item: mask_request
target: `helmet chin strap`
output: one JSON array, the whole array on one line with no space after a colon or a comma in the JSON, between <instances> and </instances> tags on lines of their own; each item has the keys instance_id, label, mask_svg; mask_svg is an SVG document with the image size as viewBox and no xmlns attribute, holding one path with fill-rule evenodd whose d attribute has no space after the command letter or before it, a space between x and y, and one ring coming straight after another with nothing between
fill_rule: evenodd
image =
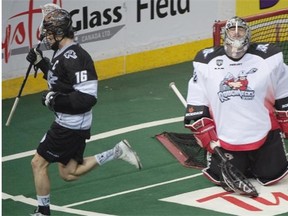
<instances>
[{"instance_id":1,"label":"helmet chin strap","mask_svg":"<svg viewBox=\"0 0 288 216\"><path fill-rule=\"evenodd\" d=\"M64 34L63 37L62 36L61 40L56 40L55 35L54 36L55 44L54 42L51 46L51 49L55 51L59 49L60 42L64 39Z\"/></svg>"},{"instance_id":2,"label":"helmet chin strap","mask_svg":"<svg viewBox=\"0 0 288 216\"><path fill-rule=\"evenodd\" d=\"M55 51L59 49L59 41L57 41L51 45L51 49Z\"/></svg>"}]
</instances>

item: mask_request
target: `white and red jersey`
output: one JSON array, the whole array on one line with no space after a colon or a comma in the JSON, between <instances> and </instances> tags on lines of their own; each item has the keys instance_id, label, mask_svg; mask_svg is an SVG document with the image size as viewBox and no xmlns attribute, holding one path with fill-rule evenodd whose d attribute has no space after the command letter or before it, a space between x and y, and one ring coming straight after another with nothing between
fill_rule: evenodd
<instances>
[{"instance_id":1,"label":"white and red jersey","mask_svg":"<svg viewBox=\"0 0 288 216\"><path fill-rule=\"evenodd\" d=\"M253 150L259 148L264 142L269 131L279 127L274 115L274 108L275 100L288 97L288 66L283 63L283 54L279 48L271 44L252 44L245 55L239 60L235 61L227 57L223 47L204 49L198 53L193 62L194 72L193 76L189 82L187 98L187 104L195 106L207 106L214 121L216 126L216 131L222 147L228 150L240 151L243 150Z\"/></svg>"}]
</instances>

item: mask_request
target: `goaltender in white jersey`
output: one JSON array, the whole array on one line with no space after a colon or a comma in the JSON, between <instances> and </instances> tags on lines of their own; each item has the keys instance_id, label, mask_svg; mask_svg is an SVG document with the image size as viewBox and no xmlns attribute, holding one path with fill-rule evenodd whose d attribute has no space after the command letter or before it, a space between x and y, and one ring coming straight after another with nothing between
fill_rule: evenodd
<instances>
[{"instance_id":1,"label":"goaltender in white jersey","mask_svg":"<svg viewBox=\"0 0 288 216\"><path fill-rule=\"evenodd\" d=\"M187 108L185 116L185 127L190 129L194 135L199 145L208 150L208 165L203 171L206 176L216 184L220 184L222 180L217 158L210 145L211 141L215 141L223 150L233 164L249 177L255 177L262 185L268 185L277 182L288 173L287 169L288 165L283 138L288 135L288 67L283 61L283 54L280 48L272 44L250 44L250 28L244 20L238 17L234 17L226 22L224 37L224 46L209 48L200 51L195 58L193 63L194 71L188 85L187 102Z\"/></svg>"}]
</instances>

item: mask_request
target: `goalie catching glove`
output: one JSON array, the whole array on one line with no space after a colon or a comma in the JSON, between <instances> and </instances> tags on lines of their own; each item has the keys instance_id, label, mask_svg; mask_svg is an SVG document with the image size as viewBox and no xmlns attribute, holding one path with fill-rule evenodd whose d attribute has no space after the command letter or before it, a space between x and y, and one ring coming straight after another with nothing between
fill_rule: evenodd
<instances>
[{"instance_id":1,"label":"goalie catching glove","mask_svg":"<svg viewBox=\"0 0 288 216\"><path fill-rule=\"evenodd\" d=\"M288 139L288 111L281 111L277 110L275 111L277 120L279 124L284 135L284 138Z\"/></svg>"},{"instance_id":2,"label":"goalie catching glove","mask_svg":"<svg viewBox=\"0 0 288 216\"><path fill-rule=\"evenodd\" d=\"M220 145L215 129L215 125L213 120L209 118L205 117L202 118L196 121L192 124L185 124L185 127L190 129L192 132L199 145L211 153L215 152L212 150L216 147L214 146L220 146Z\"/></svg>"}]
</instances>

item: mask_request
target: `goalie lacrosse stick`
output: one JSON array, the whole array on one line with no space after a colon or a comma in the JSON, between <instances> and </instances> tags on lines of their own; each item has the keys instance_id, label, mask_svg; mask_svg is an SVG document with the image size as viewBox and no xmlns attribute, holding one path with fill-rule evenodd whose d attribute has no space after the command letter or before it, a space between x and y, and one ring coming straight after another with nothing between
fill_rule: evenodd
<instances>
[{"instance_id":1,"label":"goalie lacrosse stick","mask_svg":"<svg viewBox=\"0 0 288 216\"><path fill-rule=\"evenodd\" d=\"M33 65L34 64L30 63L28 68L26 72L26 74L19 91L17 97L15 99L14 103L12 107L9 115L5 125L8 126L9 126L14 113L19 102L23 90L30 73L31 69ZM42 38L41 38L36 48L36 49L40 47L41 43L42 39L41 41Z\"/></svg>"},{"instance_id":2,"label":"goalie lacrosse stick","mask_svg":"<svg viewBox=\"0 0 288 216\"><path fill-rule=\"evenodd\" d=\"M233 191L240 194L245 195L252 196L250 197L255 197L259 196L257 191L250 181L245 177L243 173L234 166L229 161L222 151L218 146L212 142L211 147L220 158L221 160L220 165L222 176L224 181L221 185L223 189L230 192ZM179 91L174 82L171 82L169 85L183 105L184 105L185 108L187 105L186 101L182 95Z\"/></svg>"}]
</instances>

